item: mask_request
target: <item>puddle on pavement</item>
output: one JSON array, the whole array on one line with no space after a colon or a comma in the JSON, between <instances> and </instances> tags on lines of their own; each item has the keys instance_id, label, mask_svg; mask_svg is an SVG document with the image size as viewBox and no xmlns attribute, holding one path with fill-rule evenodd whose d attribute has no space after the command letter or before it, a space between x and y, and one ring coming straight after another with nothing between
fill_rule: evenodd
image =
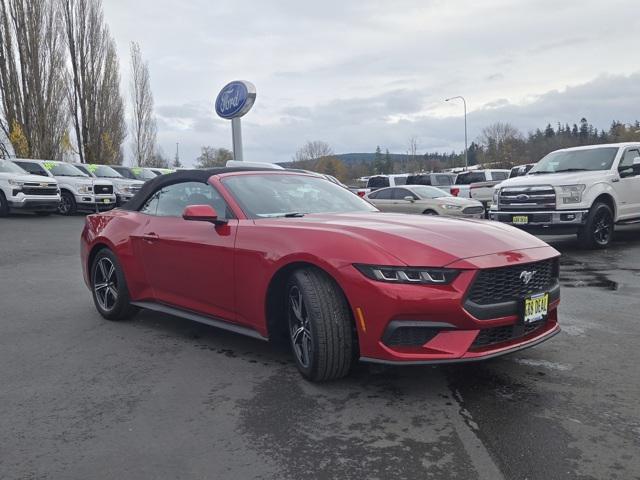
<instances>
[{"instance_id":1,"label":"puddle on pavement","mask_svg":"<svg viewBox=\"0 0 640 480\"><path fill-rule=\"evenodd\" d=\"M560 281L562 286L571 288L594 287L612 291L618 291L621 287L620 283L609 278L607 272L611 271L611 267L598 267L574 260L570 258L561 257L560 276Z\"/></svg>"}]
</instances>

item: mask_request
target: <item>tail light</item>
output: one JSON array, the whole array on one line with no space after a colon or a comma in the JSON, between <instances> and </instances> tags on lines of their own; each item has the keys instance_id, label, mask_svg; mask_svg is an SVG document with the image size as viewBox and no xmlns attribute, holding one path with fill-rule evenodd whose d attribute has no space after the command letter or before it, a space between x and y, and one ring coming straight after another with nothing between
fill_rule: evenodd
<instances>
[{"instance_id":1,"label":"tail light","mask_svg":"<svg viewBox=\"0 0 640 480\"><path fill-rule=\"evenodd\" d=\"M452 195L457 197L460 191L460 189L458 188L451 188L450 192L451 192Z\"/></svg>"},{"instance_id":2,"label":"tail light","mask_svg":"<svg viewBox=\"0 0 640 480\"><path fill-rule=\"evenodd\" d=\"M363 197L365 196L365 192L363 191L358 191L357 194L359 197Z\"/></svg>"}]
</instances>

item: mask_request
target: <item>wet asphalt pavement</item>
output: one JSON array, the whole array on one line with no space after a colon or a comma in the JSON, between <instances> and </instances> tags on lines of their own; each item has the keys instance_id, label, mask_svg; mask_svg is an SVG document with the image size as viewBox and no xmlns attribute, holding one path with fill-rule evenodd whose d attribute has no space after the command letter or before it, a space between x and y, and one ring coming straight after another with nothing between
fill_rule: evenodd
<instances>
[{"instance_id":1,"label":"wet asphalt pavement","mask_svg":"<svg viewBox=\"0 0 640 480\"><path fill-rule=\"evenodd\" d=\"M99 317L81 278L78 251L83 218L17 216L0 220L0 479L291 479L310 478L409 479L640 479L640 227L625 227L618 230L614 246L605 252L579 251L573 238L544 238L563 253L562 270L561 334L534 348L487 362L457 366L399 368L359 365L350 377L330 384L309 384L299 376L286 349L161 314L144 312L130 322L110 323Z\"/></svg>"}]
</instances>

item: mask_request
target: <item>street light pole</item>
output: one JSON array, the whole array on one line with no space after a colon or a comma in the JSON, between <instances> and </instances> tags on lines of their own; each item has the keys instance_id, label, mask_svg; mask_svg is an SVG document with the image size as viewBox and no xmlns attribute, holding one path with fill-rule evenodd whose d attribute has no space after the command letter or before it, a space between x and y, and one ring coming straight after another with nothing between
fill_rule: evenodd
<instances>
[{"instance_id":1,"label":"street light pole","mask_svg":"<svg viewBox=\"0 0 640 480\"><path fill-rule=\"evenodd\" d=\"M446 102L456 99L460 99L463 101L464 113L464 126L465 146L465 169L468 169L468 157L467 134L467 110L466 101L463 96L456 96L445 99Z\"/></svg>"}]
</instances>

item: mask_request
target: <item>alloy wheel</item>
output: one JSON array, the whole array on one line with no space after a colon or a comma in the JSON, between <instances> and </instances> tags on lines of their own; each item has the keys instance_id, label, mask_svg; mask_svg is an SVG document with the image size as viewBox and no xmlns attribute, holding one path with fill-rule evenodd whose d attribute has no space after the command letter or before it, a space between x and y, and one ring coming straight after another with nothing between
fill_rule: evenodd
<instances>
[{"instance_id":1,"label":"alloy wheel","mask_svg":"<svg viewBox=\"0 0 640 480\"><path fill-rule=\"evenodd\" d=\"M69 199L66 195L62 195L60 203L58 209L59 213L66 215L71 209L71 204Z\"/></svg>"},{"instance_id":2,"label":"alloy wheel","mask_svg":"<svg viewBox=\"0 0 640 480\"><path fill-rule=\"evenodd\" d=\"M594 224L594 231L593 235L596 242L602 245L606 245L610 241L612 225L611 215L606 211L602 211L596 218Z\"/></svg>"},{"instance_id":3,"label":"alloy wheel","mask_svg":"<svg viewBox=\"0 0 640 480\"><path fill-rule=\"evenodd\" d=\"M309 368L313 351L310 322L308 313L306 308L301 290L296 286L292 286L289 291L289 324L292 346L297 359L303 368Z\"/></svg>"},{"instance_id":4,"label":"alloy wheel","mask_svg":"<svg viewBox=\"0 0 640 480\"><path fill-rule=\"evenodd\" d=\"M93 286L97 301L101 308L108 312L115 307L118 297L118 284L115 265L109 258L104 257L99 259L94 272Z\"/></svg>"}]
</instances>

